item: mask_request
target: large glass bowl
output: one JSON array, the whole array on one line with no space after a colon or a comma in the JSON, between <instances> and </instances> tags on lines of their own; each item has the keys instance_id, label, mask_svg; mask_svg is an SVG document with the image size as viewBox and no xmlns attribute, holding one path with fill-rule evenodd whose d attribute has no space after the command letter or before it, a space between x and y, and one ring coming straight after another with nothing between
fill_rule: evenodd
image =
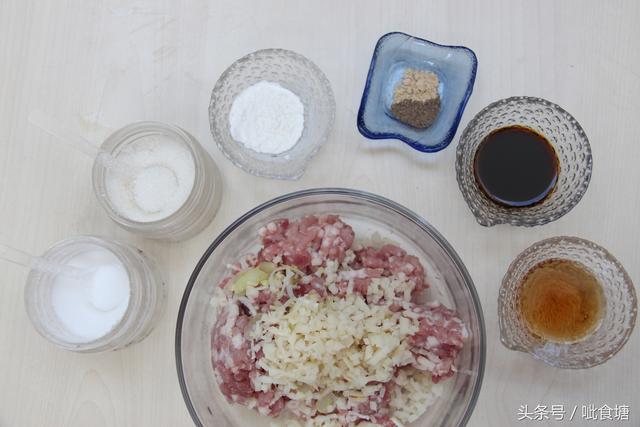
<instances>
[{"instance_id":1,"label":"large glass bowl","mask_svg":"<svg viewBox=\"0 0 640 427\"><path fill-rule=\"evenodd\" d=\"M414 422L410 426L465 426L472 412L479 394L485 364L486 340L482 310L473 282L461 260L450 245L435 229L416 214L393 202L376 195L348 189L311 189L282 196L259 206L239 218L216 238L197 265L188 283L179 310L176 333L176 358L179 381L188 410L197 426L218 427L269 427L270 419L237 405L229 405L217 388L211 361L210 338L215 319L211 300L215 287L228 272L226 266L259 247L258 228L275 219L283 217L293 218L311 214L338 214L354 227L357 236L370 236L376 232L381 236L392 239L408 251L419 256L425 265L432 295L449 307L455 308L471 334L457 360L458 373L451 379L444 382L445 390L443 394L424 416Z\"/></svg>"}]
</instances>

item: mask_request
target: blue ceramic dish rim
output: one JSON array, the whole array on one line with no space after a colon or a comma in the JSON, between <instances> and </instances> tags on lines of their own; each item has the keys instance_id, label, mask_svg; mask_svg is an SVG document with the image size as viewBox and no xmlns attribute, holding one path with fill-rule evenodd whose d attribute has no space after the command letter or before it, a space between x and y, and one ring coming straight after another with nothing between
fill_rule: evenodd
<instances>
[{"instance_id":1,"label":"blue ceramic dish rim","mask_svg":"<svg viewBox=\"0 0 640 427\"><path fill-rule=\"evenodd\" d=\"M357 117L357 123L358 129L362 135L370 139L397 139L407 144L416 150L427 153L441 151L449 145L454 137L460 122L467 103L473 91L477 71L478 61L475 52L470 48L463 46L439 44L431 41L410 35L406 33L396 31L387 33L379 38L374 49ZM366 125L364 119L364 111L368 98L373 73L377 60L380 48L385 39L395 35L403 35L429 44L434 46L467 51L472 59L472 69L470 77L463 100L448 131L442 140L434 145L424 145L413 139L407 137L401 134L393 133L379 133L369 130Z\"/></svg>"}]
</instances>

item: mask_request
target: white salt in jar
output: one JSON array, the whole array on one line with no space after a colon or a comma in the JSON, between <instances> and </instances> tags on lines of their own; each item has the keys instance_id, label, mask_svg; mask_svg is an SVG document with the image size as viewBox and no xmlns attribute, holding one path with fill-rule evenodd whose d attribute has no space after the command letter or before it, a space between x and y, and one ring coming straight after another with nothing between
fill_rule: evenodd
<instances>
[{"instance_id":1,"label":"white salt in jar","mask_svg":"<svg viewBox=\"0 0 640 427\"><path fill-rule=\"evenodd\" d=\"M165 286L154 262L138 249L114 241L92 236L77 236L57 243L43 254L42 258L56 265L74 267L73 274L63 271L44 271L33 268L29 273L25 290L25 302L27 313L37 331L48 340L64 349L80 352L98 352L119 349L142 340L151 332L163 310L166 298Z\"/></svg>"},{"instance_id":2,"label":"white salt in jar","mask_svg":"<svg viewBox=\"0 0 640 427\"><path fill-rule=\"evenodd\" d=\"M122 227L150 238L164 239L176 241L191 237L208 225L215 215L220 203L222 191L221 177L218 169L209 155L192 136L178 127L157 122L137 122L124 127L107 138L100 148L113 157L112 167L106 168L105 162L95 161L93 168L93 183L95 194L110 217Z\"/></svg>"}]
</instances>

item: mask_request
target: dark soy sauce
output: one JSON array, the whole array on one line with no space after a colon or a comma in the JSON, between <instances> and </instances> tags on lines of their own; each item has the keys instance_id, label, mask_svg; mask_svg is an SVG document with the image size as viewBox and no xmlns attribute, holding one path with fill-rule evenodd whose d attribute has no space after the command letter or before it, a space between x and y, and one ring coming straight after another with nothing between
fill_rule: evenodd
<instances>
[{"instance_id":1,"label":"dark soy sauce","mask_svg":"<svg viewBox=\"0 0 640 427\"><path fill-rule=\"evenodd\" d=\"M500 204L511 207L521 207L530 206L540 202L551 193L557 182L559 170L559 162L553 147L544 136L529 128L521 126L510 126L495 130L484 138L477 149L474 160L474 173L479 186L484 193L492 200Z\"/></svg>"}]
</instances>

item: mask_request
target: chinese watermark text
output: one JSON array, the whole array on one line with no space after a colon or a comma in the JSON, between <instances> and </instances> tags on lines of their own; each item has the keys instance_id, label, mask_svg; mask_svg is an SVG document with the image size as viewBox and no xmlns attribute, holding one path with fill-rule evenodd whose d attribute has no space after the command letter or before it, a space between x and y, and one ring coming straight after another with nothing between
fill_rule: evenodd
<instances>
[{"instance_id":1,"label":"chinese watermark text","mask_svg":"<svg viewBox=\"0 0 640 427\"><path fill-rule=\"evenodd\" d=\"M620 421L629 421L630 417L629 405L616 404L612 406L605 404L600 406L593 404L572 405L568 406L561 404L542 405L544 404L532 405L524 404L519 406L517 414L517 420L543 421L547 420L562 421L572 421L579 418L585 421L601 421L605 420Z\"/></svg>"}]
</instances>

